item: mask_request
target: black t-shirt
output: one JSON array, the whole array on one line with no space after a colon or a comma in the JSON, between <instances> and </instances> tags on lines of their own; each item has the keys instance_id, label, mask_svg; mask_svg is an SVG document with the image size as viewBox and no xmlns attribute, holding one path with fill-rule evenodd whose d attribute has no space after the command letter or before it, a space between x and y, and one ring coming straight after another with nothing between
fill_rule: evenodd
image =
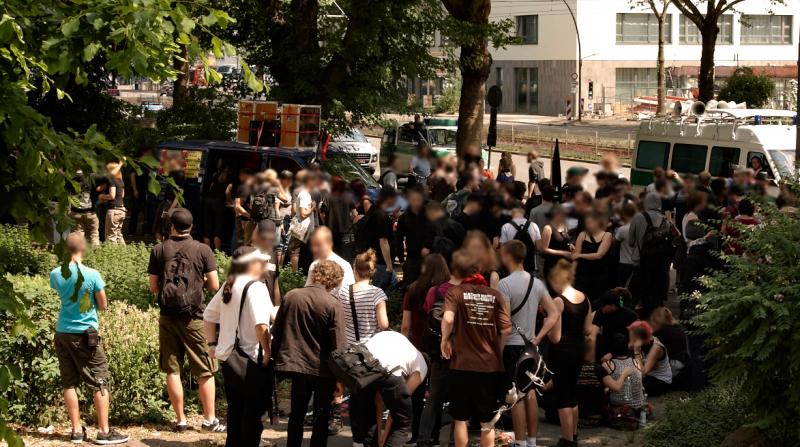
<instances>
[{"instance_id":1,"label":"black t-shirt","mask_svg":"<svg viewBox=\"0 0 800 447\"><path fill-rule=\"evenodd\" d=\"M455 217L455 220L463 227L464 231L469 231L479 229L481 229L481 215L479 214L473 215L465 213L462 213Z\"/></svg>"},{"instance_id":2,"label":"black t-shirt","mask_svg":"<svg viewBox=\"0 0 800 447\"><path fill-rule=\"evenodd\" d=\"M596 312L592 324L601 328L603 333L598 336L598 348L597 355L600 357L607 353L609 342L614 334L621 334L628 338L628 326L639 319L637 314L631 310L623 307L618 309L616 312L606 314L601 311ZM607 352L600 352L602 350Z\"/></svg>"},{"instance_id":3,"label":"black t-shirt","mask_svg":"<svg viewBox=\"0 0 800 447\"><path fill-rule=\"evenodd\" d=\"M380 239L384 238L388 240L390 247L392 242L392 222L388 214L377 206L373 205L363 218L364 222L360 226L360 230L357 238L362 239L359 244L361 248L359 252L363 252L370 248L374 250L377 256L377 264L382 265L386 265L380 246Z\"/></svg>"},{"instance_id":4,"label":"black t-shirt","mask_svg":"<svg viewBox=\"0 0 800 447\"><path fill-rule=\"evenodd\" d=\"M675 325L671 326L666 326L653 334L660 340L664 346L671 360L675 359L676 360L686 361L687 353L687 336L686 331L681 325Z\"/></svg>"},{"instance_id":5,"label":"black t-shirt","mask_svg":"<svg viewBox=\"0 0 800 447\"><path fill-rule=\"evenodd\" d=\"M400 216L398 220L397 230L398 236L398 244L405 242L405 246L408 259L416 260L422 258L421 251L425 243L429 230L429 223L425 215L422 211L413 214L410 210Z\"/></svg>"},{"instance_id":6,"label":"black t-shirt","mask_svg":"<svg viewBox=\"0 0 800 447\"><path fill-rule=\"evenodd\" d=\"M594 363L584 363L581 368L575 390L580 412L580 418L592 420L598 418L602 413L605 404L604 387L601 380L608 374L601 365Z\"/></svg>"},{"instance_id":7,"label":"black t-shirt","mask_svg":"<svg viewBox=\"0 0 800 447\"><path fill-rule=\"evenodd\" d=\"M116 187L115 197L112 203L112 208L116 209L124 207L124 197L125 185L123 179L120 177L111 177L111 186Z\"/></svg>"},{"instance_id":8,"label":"black t-shirt","mask_svg":"<svg viewBox=\"0 0 800 447\"><path fill-rule=\"evenodd\" d=\"M173 237L168 240L153 247L150 256L148 267L148 274L158 276L160 287L163 288L164 276L164 269L169 260L165 258L165 244L169 244L166 253L173 253L180 251L190 262L192 267L190 271L191 275L188 279L189 287L194 290L203 290L205 282L204 274L215 271L217 267L214 255L209 246L193 240L191 236L181 237ZM199 294L201 301L197 306L194 317L201 319L205 307L202 302L203 294Z\"/></svg>"}]
</instances>

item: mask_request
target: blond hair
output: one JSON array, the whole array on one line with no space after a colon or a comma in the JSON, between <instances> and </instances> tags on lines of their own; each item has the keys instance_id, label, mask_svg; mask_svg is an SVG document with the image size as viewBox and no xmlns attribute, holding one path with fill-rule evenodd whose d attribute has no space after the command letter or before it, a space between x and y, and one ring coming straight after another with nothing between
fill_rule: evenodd
<instances>
[{"instance_id":1,"label":"blond hair","mask_svg":"<svg viewBox=\"0 0 800 447\"><path fill-rule=\"evenodd\" d=\"M565 280L571 284L573 283L575 274L575 269L573 263L567 260L562 258L557 263L555 266L553 266L548 275L548 278L552 279L561 276L563 276Z\"/></svg>"},{"instance_id":2,"label":"blond hair","mask_svg":"<svg viewBox=\"0 0 800 447\"><path fill-rule=\"evenodd\" d=\"M373 249L369 249L365 252L357 255L353 264L353 269L358 278L365 279L371 279L373 276L376 269L377 259L376 253Z\"/></svg>"},{"instance_id":3,"label":"blond hair","mask_svg":"<svg viewBox=\"0 0 800 447\"><path fill-rule=\"evenodd\" d=\"M676 324L676 322L672 313L671 310L665 307L661 306L654 309L652 312L650 317L653 322L663 327L668 326L672 326Z\"/></svg>"}]
</instances>

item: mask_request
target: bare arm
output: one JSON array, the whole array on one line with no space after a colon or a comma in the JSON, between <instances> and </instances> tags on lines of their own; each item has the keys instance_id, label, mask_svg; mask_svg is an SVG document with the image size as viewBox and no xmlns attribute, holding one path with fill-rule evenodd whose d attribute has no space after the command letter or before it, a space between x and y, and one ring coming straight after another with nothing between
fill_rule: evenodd
<instances>
[{"instance_id":1,"label":"bare arm","mask_svg":"<svg viewBox=\"0 0 800 447\"><path fill-rule=\"evenodd\" d=\"M378 324L378 328L382 331L388 330L389 326L389 321L386 308L386 301L382 301L376 305L375 309L376 319Z\"/></svg>"},{"instance_id":2,"label":"bare arm","mask_svg":"<svg viewBox=\"0 0 800 447\"><path fill-rule=\"evenodd\" d=\"M238 197L234 199L234 210L237 216L240 216L249 217L249 213L243 206L241 198Z\"/></svg>"},{"instance_id":3,"label":"bare arm","mask_svg":"<svg viewBox=\"0 0 800 447\"><path fill-rule=\"evenodd\" d=\"M380 243L381 253L385 263L387 271L391 272L393 268L391 258L391 253L388 238L380 238L379 243Z\"/></svg>"},{"instance_id":4,"label":"bare arm","mask_svg":"<svg viewBox=\"0 0 800 447\"><path fill-rule=\"evenodd\" d=\"M411 315L411 311L403 311L402 321L401 326L401 332L404 336L408 338L410 337Z\"/></svg>"},{"instance_id":5,"label":"bare arm","mask_svg":"<svg viewBox=\"0 0 800 447\"><path fill-rule=\"evenodd\" d=\"M96 301L97 307L99 310L103 311L107 309L108 305L107 294L106 296L105 290L102 290L94 293L95 301Z\"/></svg>"},{"instance_id":6,"label":"bare arm","mask_svg":"<svg viewBox=\"0 0 800 447\"><path fill-rule=\"evenodd\" d=\"M203 326L205 337L206 343L215 343L217 340L217 332L218 324L207 320L203 320Z\"/></svg>"},{"instance_id":7,"label":"bare arm","mask_svg":"<svg viewBox=\"0 0 800 447\"><path fill-rule=\"evenodd\" d=\"M267 324L259 324L255 326L255 332L263 350L263 358L262 362L263 366L267 366L270 360L271 354L270 337Z\"/></svg>"},{"instance_id":8,"label":"bare arm","mask_svg":"<svg viewBox=\"0 0 800 447\"><path fill-rule=\"evenodd\" d=\"M578 258L589 260L595 260L602 259L611 248L611 243L612 237L610 237L610 233L604 233L603 238L597 252L589 254L578 254L577 257Z\"/></svg>"},{"instance_id":9,"label":"bare arm","mask_svg":"<svg viewBox=\"0 0 800 447\"><path fill-rule=\"evenodd\" d=\"M156 275L151 275L153 274L149 275L149 288L151 292L155 295L158 295L160 292L160 288L159 277Z\"/></svg>"},{"instance_id":10,"label":"bare arm","mask_svg":"<svg viewBox=\"0 0 800 447\"><path fill-rule=\"evenodd\" d=\"M442 344L441 342L442 357L445 359L450 359L452 352L452 344L450 340L450 336L452 332L454 321L454 312L448 310L443 313L442 320Z\"/></svg>"},{"instance_id":11,"label":"bare arm","mask_svg":"<svg viewBox=\"0 0 800 447\"><path fill-rule=\"evenodd\" d=\"M409 392L413 393L417 387L421 384L422 378L419 372L415 372L409 376L406 380L406 384L409 390Z\"/></svg>"},{"instance_id":12,"label":"bare arm","mask_svg":"<svg viewBox=\"0 0 800 447\"><path fill-rule=\"evenodd\" d=\"M647 375L654 370L656 364L661 357L664 353L663 349L659 345L654 345L651 349L649 353L646 361L642 367L641 366L642 376ZM635 353L637 357L641 356L641 351Z\"/></svg>"},{"instance_id":13,"label":"bare arm","mask_svg":"<svg viewBox=\"0 0 800 447\"><path fill-rule=\"evenodd\" d=\"M539 333L534 340L534 344L539 345L545 338L558 322L560 318L560 314L557 309L553 299L546 293L542 298L540 303L545 311L546 315Z\"/></svg>"},{"instance_id":14,"label":"bare arm","mask_svg":"<svg viewBox=\"0 0 800 447\"><path fill-rule=\"evenodd\" d=\"M561 335L561 314L563 313L564 307L563 299L559 297L552 300L555 307L556 314L558 318L556 322L549 332L548 335L549 340L553 343L559 343Z\"/></svg>"},{"instance_id":15,"label":"bare arm","mask_svg":"<svg viewBox=\"0 0 800 447\"><path fill-rule=\"evenodd\" d=\"M218 274L216 270L206 273L205 286L208 291L212 293L216 292L219 288L219 281Z\"/></svg>"},{"instance_id":16,"label":"bare arm","mask_svg":"<svg viewBox=\"0 0 800 447\"><path fill-rule=\"evenodd\" d=\"M616 392L620 391L624 388L625 381L629 376L633 374L632 368L626 367L621 373L619 378L615 379L609 375L605 376L602 381L603 385ZM604 366L604 367L608 372L608 368Z\"/></svg>"},{"instance_id":17,"label":"bare arm","mask_svg":"<svg viewBox=\"0 0 800 447\"><path fill-rule=\"evenodd\" d=\"M581 232L576 240L575 249L571 254L571 257L573 260L581 258L582 248L584 242L586 238L586 234L585 232Z\"/></svg>"},{"instance_id":18,"label":"bare arm","mask_svg":"<svg viewBox=\"0 0 800 447\"><path fill-rule=\"evenodd\" d=\"M590 337L593 331L592 327L592 323L594 315L594 313L591 307L591 302L588 302L589 308L586 316L584 322L584 334L586 337ZM583 298L588 301L588 297Z\"/></svg>"},{"instance_id":19,"label":"bare arm","mask_svg":"<svg viewBox=\"0 0 800 447\"><path fill-rule=\"evenodd\" d=\"M556 250L549 248L549 246L553 231L551 225L546 225L542 233L541 246L541 252L545 254L553 256L570 257L571 253L567 251L560 250Z\"/></svg>"},{"instance_id":20,"label":"bare arm","mask_svg":"<svg viewBox=\"0 0 800 447\"><path fill-rule=\"evenodd\" d=\"M282 297L281 292L279 281L279 277L276 275L274 283L273 298L273 305L277 307L277 306L281 306L280 305Z\"/></svg>"}]
</instances>

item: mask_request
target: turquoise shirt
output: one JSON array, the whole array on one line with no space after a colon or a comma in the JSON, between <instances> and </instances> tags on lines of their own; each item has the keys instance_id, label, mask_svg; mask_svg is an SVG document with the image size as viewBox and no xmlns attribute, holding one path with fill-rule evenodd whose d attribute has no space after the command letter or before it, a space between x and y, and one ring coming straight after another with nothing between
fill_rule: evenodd
<instances>
[{"instance_id":1,"label":"turquoise shirt","mask_svg":"<svg viewBox=\"0 0 800 447\"><path fill-rule=\"evenodd\" d=\"M83 281L76 298L74 293L76 283L78 279L78 263L72 262L69 266L72 275L65 279L61 272L61 267L57 267L50 272L50 286L59 294L61 301L61 306L56 328L56 332L79 334L90 328L98 329L97 304L95 298L96 293L104 290L105 284L99 272L80 264L80 271L83 277Z\"/></svg>"}]
</instances>

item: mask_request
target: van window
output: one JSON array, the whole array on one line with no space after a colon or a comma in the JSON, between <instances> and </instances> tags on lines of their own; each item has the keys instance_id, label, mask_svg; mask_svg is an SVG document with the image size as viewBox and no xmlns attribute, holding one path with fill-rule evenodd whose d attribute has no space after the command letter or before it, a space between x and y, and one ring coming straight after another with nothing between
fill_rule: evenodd
<instances>
[{"instance_id":1,"label":"van window","mask_svg":"<svg viewBox=\"0 0 800 447\"><path fill-rule=\"evenodd\" d=\"M674 144L670 168L679 173L688 173L697 174L705 169L706 161L706 157L708 150L708 146L699 145L681 144Z\"/></svg>"},{"instance_id":2,"label":"van window","mask_svg":"<svg viewBox=\"0 0 800 447\"><path fill-rule=\"evenodd\" d=\"M667 158L669 150L669 143L663 142L640 141L637 150L636 167L642 169L654 169L658 167L666 167Z\"/></svg>"},{"instance_id":3,"label":"van window","mask_svg":"<svg viewBox=\"0 0 800 447\"><path fill-rule=\"evenodd\" d=\"M740 152L739 148L713 146L708 169L712 176L717 177L729 177L733 166L739 164Z\"/></svg>"},{"instance_id":4,"label":"van window","mask_svg":"<svg viewBox=\"0 0 800 447\"><path fill-rule=\"evenodd\" d=\"M269 168L273 169L279 173L284 170L288 170L295 174L302 168L296 161L291 158L277 155L270 155L268 162Z\"/></svg>"},{"instance_id":5,"label":"van window","mask_svg":"<svg viewBox=\"0 0 800 447\"><path fill-rule=\"evenodd\" d=\"M412 129L403 126L400 130L400 135L397 143L417 144L419 140L419 132Z\"/></svg>"},{"instance_id":6,"label":"van window","mask_svg":"<svg viewBox=\"0 0 800 447\"><path fill-rule=\"evenodd\" d=\"M752 151L748 153L746 163L746 167L752 168L757 171L763 171L767 173L768 178L774 178L766 158L765 154L760 152ZM753 161L754 159L758 159L759 164L754 166Z\"/></svg>"},{"instance_id":7,"label":"van window","mask_svg":"<svg viewBox=\"0 0 800 447\"><path fill-rule=\"evenodd\" d=\"M395 142L396 129L394 128L387 128L384 133L382 140L382 143L385 144L389 143L390 144L394 144Z\"/></svg>"}]
</instances>

